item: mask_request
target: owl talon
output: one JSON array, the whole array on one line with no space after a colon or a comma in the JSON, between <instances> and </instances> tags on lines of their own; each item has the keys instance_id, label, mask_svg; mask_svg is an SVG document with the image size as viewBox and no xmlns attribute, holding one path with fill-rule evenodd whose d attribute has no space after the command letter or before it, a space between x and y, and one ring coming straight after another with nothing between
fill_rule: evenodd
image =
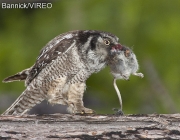
<instances>
[{"instance_id":1,"label":"owl talon","mask_svg":"<svg viewBox=\"0 0 180 140\"><path fill-rule=\"evenodd\" d=\"M93 110L88 108L82 107L77 108L76 106L73 106L73 104L69 104L71 105L67 108L67 111L71 114L83 115L88 114L93 114L96 112Z\"/></svg>"},{"instance_id":2,"label":"owl talon","mask_svg":"<svg viewBox=\"0 0 180 140\"><path fill-rule=\"evenodd\" d=\"M83 111L85 114L94 114L96 112L93 110L88 108L84 108Z\"/></svg>"},{"instance_id":3,"label":"owl talon","mask_svg":"<svg viewBox=\"0 0 180 140\"><path fill-rule=\"evenodd\" d=\"M81 114L81 115L90 114L94 114L96 112L94 110L87 108L83 108L80 113L79 112L78 110L75 114Z\"/></svg>"}]
</instances>

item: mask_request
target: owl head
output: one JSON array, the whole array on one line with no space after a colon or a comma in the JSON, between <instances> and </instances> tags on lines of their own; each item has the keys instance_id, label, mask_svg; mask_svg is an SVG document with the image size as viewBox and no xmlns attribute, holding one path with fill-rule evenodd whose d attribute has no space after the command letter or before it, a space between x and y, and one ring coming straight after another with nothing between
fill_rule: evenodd
<instances>
[{"instance_id":1,"label":"owl head","mask_svg":"<svg viewBox=\"0 0 180 140\"><path fill-rule=\"evenodd\" d=\"M83 50L83 54L86 54L88 58L89 57L101 57L103 61L104 60L106 60L111 56L109 55L113 55L118 52L122 50L123 50L123 46L119 43L119 38L116 36L110 33L101 31L91 30L87 30L83 31L79 31L78 34L78 43L82 44L79 46L82 47L83 45L83 48L80 48Z\"/></svg>"}]
</instances>

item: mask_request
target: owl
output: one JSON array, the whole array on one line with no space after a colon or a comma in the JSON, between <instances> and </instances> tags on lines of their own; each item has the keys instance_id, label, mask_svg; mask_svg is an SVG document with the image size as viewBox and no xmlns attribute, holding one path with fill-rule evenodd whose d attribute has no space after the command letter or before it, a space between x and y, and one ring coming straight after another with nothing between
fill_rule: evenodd
<instances>
[{"instance_id":1,"label":"owl","mask_svg":"<svg viewBox=\"0 0 180 140\"><path fill-rule=\"evenodd\" d=\"M77 30L61 34L53 39L43 47L34 65L33 66L3 80L3 82L8 82L25 80L25 84L26 88L13 104L2 114L5 115L21 115L26 113L33 107L37 104L41 103L43 100L47 100L51 104L60 104L68 106L68 112L72 114L94 113L95 112L91 109L84 107L83 100L83 95L86 88L86 81L93 73L97 73L108 65L112 62L116 52L123 51L124 47L119 43L119 38L113 34L101 31L89 30Z\"/></svg>"}]
</instances>

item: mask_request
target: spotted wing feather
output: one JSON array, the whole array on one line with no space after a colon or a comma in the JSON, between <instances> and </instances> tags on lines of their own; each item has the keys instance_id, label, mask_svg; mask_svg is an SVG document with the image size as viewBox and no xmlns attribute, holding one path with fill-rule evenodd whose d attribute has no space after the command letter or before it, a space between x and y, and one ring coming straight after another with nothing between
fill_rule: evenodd
<instances>
[{"instance_id":1,"label":"spotted wing feather","mask_svg":"<svg viewBox=\"0 0 180 140\"><path fill-rule=\"evenodd\" d=\"M63 54L69 47L73 42L72 38L74 34L72 33L68 33L70 34L62 35L61 35L55 38L51 41L41 50L40 54L31 70L30 71L28 76L26 80L26 85L29 85L34 78L40 73L43 68L44 68L59 56Z\"/></svg>"}]
</instances>

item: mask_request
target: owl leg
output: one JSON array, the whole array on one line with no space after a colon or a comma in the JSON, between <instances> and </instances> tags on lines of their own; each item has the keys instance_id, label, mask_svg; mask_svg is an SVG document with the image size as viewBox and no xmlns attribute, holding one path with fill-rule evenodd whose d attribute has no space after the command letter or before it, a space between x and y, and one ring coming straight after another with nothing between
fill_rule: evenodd
<instances>
[{"instance_id":1,"label":"owl leg","mask_svg":"<svg viewBox=\"0 0 180 140\"><path fill-rule=\"evenodd\" d=\"M63 90L66 84L66 77L62 77L62 78L54 80L51 84L51 85L47 93L47 99L50 104L58 104L67 105L69 104L67 100L67 93L63 93L65 92Z\"/></svg>"},{"instance_id":2,"label":"owl leg","mask_svg":"<svg viewBox=\"0 0 180 140\"><path fill-rule=\"evenodd\" d=\"M91 114L95 112L91 109L87 108L84 107L83 98L83 94L86 88L86 87L85 83L78 83L74 84L71 84L68 91L68 99L69 103L70 103L68 108L68 112L72 114Z\"/></svg>"},{"instance_id":3,"label":"owl leg","mask_svg":"<svg viewBox=\"0 0 180 140\"><path fill-rule=\"evenodd\" d=\"M48 100L48 102L52 105L57 104L66 105L70 104L68 102L63 96L59 95L58 96L59 92L55 92L57 93L52 93L54 94L49 96L51 96Z\"/></svg>"}]
</instances>

